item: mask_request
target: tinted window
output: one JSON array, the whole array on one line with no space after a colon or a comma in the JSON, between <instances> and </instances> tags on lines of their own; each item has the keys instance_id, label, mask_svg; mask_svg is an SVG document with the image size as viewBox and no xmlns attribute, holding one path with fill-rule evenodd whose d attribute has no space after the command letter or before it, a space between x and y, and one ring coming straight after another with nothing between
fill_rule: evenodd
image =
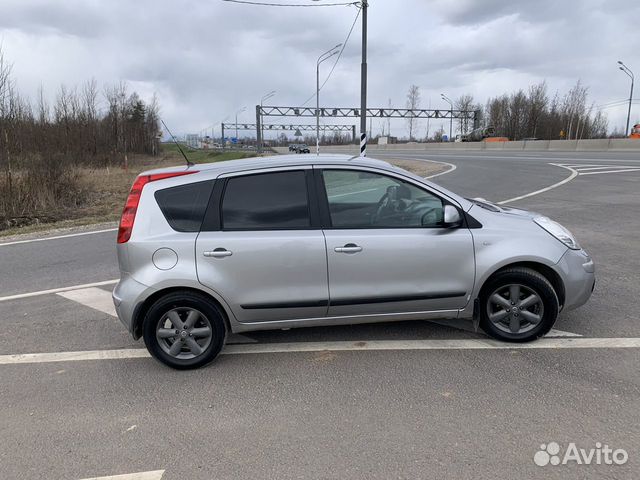
<instances>
[{"instance_id":1,"label":"tinted window","mask_svg":"<svg viewBox=\"0 0 640 480\"><path fill-rule=\"evenodd\" d=\"M364 171L346 170L324 170L323 175L328 201L332 226L339 228L389 228L434 227L441 226L443 218L443 210L442 201L436 196L412 184L393 177Z\"/></svg>"},{"instance_id":2,"label":"tinted window","mask_svg":"<svg viewBox=\"0 0 640 480\"><path fill-rule=\"evenodd\" d=\"M195 232L199 231L201 226L213 186L213 181L207 181L188 184L170 188L159 190L155 193L155 198L169 225L175 230L183 232Z\"/></svg>"},{"instance_id":3,"label":"tinted window","mask_svg":"<svg viewBox=\"0 0 640 480\"><path fill-rule=\"evenodd\" d=\"M257 230L272 229L301 229L308 228L311 224L310 220L305 171L289 171L243 176L230 178L225 189L222 207L222 228L227 229Z\"/></svg>"}]
</instances>

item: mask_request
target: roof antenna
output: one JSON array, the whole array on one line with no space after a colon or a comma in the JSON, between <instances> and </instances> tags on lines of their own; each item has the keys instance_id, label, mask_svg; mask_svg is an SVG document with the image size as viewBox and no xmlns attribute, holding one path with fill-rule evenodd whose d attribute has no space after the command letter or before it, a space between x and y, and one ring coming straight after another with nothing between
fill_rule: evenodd
<instances>
[{"instance_id":1,"label":"roof antenna","mask_svg":"<svg viewBox=\"0 0 640 480\"><path fill-rule=\"evenodd\" d=\"M163 120L160 117L160 120L164 127L167 131L176 145L178 149L184 158L186 162L188 167L194 166L194 163L189 160L176 139Z\"/></svg>"}]
</instances>

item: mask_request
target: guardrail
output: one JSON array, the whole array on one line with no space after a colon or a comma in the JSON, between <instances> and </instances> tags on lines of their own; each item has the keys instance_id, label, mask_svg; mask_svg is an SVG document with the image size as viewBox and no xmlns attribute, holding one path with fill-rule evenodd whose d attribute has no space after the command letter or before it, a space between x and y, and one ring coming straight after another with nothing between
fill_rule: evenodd
<instances>
[{"instance_id":1,"label":"guardrail","mask_svg":"<svg viewBox=\"0 0 640 480\"><path fill-rule=\"evenodd\" d=\"M384 145L368 144L368 150L449 150L458 151L499 150L516 151L520 150L533 151L619 151L640 152L640 139L589 139L587 140L546 140L524 141L494 142L423 143L390 144ZM353 145L345 145L343 146L326 146L324 151L343 152L349 152L359 149ZM287 149L276 148L281 153L285 153Z\"/></svg>"}]
</instances>

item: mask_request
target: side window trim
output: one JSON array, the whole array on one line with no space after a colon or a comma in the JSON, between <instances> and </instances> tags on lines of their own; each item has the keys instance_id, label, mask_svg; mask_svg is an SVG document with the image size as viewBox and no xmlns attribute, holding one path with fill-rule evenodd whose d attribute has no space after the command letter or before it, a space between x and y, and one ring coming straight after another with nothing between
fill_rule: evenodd
<instances>
[{"instance_id":1,"label":"side window trim","mask_svg":"<svg viewBox=\"0 0 640 480\"><path fill-rule=\"evenodd\" d=\"M221 231L221 205L222 195L225 185L225 180L219 178L214 181L214 185L212 191L200 231Z\"/></svg>"},{"instance_id":2,"label":"side window trim","mask_svg":"<svg viewBox=\"0 0 640 480\"><path fill-rule=\"evenodd\" d=\"M333 228L331 218L327 193L323 175L323 171L329 168L315 167L313 169L313 174L319 213L320 226L324 229L329 229Z\"/></svg>"},{"instance_id":3,"label":"side window trim","mask_svg":"<svg viewBox=\"0 0 640 480\"><path fill-rule=\"evenodd\" d=\"M307 187L307 193L310 218L310 229L314 230L318 230L322 228L322 222L319 190L317 189L313 167L305 170L305 176Z\"/></svg>"},{"instance_id":4,"label":"side window trim","mask_svg":"<svg viewBox=\"0 0 640 480\"><path fill-rule=\"evenodd\" d=\"M381 171L375 169L351 167L346 168L341 165L323 165L321 166L314 166L314 174L320 212L320 216L322 223L322 228L329 230L358 230L375 229L379 230L388 229L409 229L424 228L426 229L445 228L440 226L426 227L419 226L415 227L334 227L332 224L328 198L323 173L326 170L342 170L372 173L400 180L408 183L428 193L441 200L442 205L452 205L461 212L464 212L459 205L429 188L423 185L417 185L409 179L394 175L391 172ZM463 214L463 227L467 229L467 223Z\"/></svg>"}]
</instances>

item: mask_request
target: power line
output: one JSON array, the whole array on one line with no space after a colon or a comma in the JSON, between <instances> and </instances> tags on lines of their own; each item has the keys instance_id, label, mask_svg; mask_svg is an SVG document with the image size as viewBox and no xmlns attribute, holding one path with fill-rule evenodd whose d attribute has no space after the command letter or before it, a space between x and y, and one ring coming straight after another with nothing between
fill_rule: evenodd
<instances>
[{"instance_id":1,"label":"power line","mask_svg":"<svg viewBox=\"0 0 640 480\"><path fill-rule=\"evenodd\" d=\"M346 47L354 28L360 14L361 10L359 7L350 29L339 53L330 71L322 84L317 91L321 91L326 84L330 78L336 67ZM316 93L314 93L300 106L304 106L316 96Z\"/></svg>"},{"instance_id":2,"label":"power line","mask_svg":"<svg viewBox=\"0 0 640 480\"><path fill-rule=\"evenodd\" d=\"M623 106L627 105L629 103L629 99L626 99L622 100L605 103L595 106L595 108L599 109L603 109L616 107ZM632 104L636 104L636 103L640 102L640 99L632 99Z\"/></svg>"},{"instance_id":3,"label":"power line","mask_svg":"<svg viewBox=\"0 0 640 480\"><path fill-rule=\"evenodd\" d=\"M615 104L628 102L628 98L626 99L622 99L614 101L607 102L597 105L596 108Z\"/></svg>"},{"instance_id":4,"label":"power line","mask_svg":"<svg viewBox=\"0 0 640 480\"><path fill-rule=\"evenodd\" d=\"M357 5L360 3L358 2L332 3L305 4L288 4L278 3L262 2L247 0L221 0L226 2L233 3L253 5L262 6L285 7L320 7L343 6Z\"/></svg>"}]
</instances>

